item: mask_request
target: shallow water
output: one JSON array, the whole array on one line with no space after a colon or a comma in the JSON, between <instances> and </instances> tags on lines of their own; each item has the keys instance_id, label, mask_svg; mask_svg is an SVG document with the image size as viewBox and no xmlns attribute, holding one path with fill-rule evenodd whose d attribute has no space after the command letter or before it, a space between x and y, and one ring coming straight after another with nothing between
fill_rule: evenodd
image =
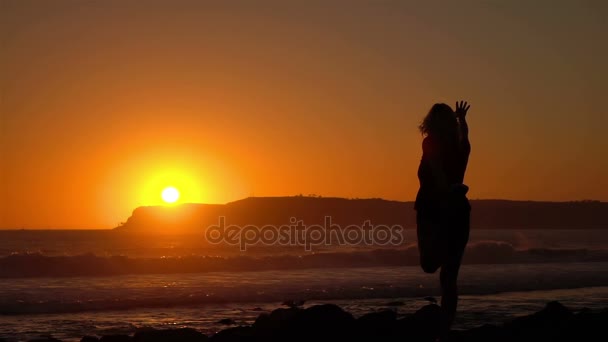
<instances>
[{"instance_id":1,"label":"shallow water","mask_svg":"<svg viewBox=\"0 0 608 342\"><path fill-rule=\"evenodd\" d=\"M62 314L48 314L9 316L0 316L0 336L12 341L22 341L43 335L49 335L67 341L79 341L83 335L132 334L137 328L150 327L161 329L184 327L191 327L209 335L227 327L217 323L220 319L231 318L239 324L252 324L260 313L267 312L279 307L279 303L265 303L245 302L240 303L206 304L180 307L146 308ZM499 324L515 317L535 312L543 308L548 301L558 300L573 310L578 310L582 308L600 309L608 306L608 287L591 287L593 288L538 291L511 292L489 295L463 295L460 300L459 313L454 328L461 329L475 327L484 324ZM397 297L391 298L355 299L308 301L305 306L323 303L334 303L349 311L356 317L379 310L393 309L400 315L410 314L427 303L421 298ZM403 301L403 306L387 306L396 301Z\"/></svg>"},{"instance_id":2,"label":"shallow water","mask_svg":"<svg viewBox=\"0 0 608 342\"><path fill-rule=\"evenodd\" d=\"M132 333L138 327L150 326L156 328L191 327L210 334L224 327L215 322L223 318L232 318L240 324L250 324L260 313L279 307L281 302L288 299L306 299L306 306L318 303L336 303L357 316L378 310L390 308L401 314L411 313L425 304L424 296L439 295L437 274L425 274L416 266L375 265L371 267L349 267L348 262L368 259L373 253L356 254L366 246L355 248L329 248L334 254L308 254L292 249L287 252L315 258L319 261L314 267L239 271L213 271L194 273L127 274L111 276L32 277L5 277L0 288L0 336L12 340L23 340L49 334L62 339L76 341L86 334ZM485 263L470 263L462 266L459 285L462 294L456 327L463 328L505 321L512 317L538 311L549 301L558 300L574 308L608 308L608 263L597 257L608 249L608 235L606 231L544 230L533 231L480 230L473 231L467 255L485 259ZM179 262L186 255L204 255L220 251L202 248L197 241L183 237L161 239L137 240L110 234L106 231L12 232L0 231L0 255L37 252L33 260L44 261L51 255L65 255L68 262L85 261L80 267L91 268L86 259L73 256L82 252L105 256L120 254L132 259L155 263L165 261L165 255ZM284 257L285 250L263 249L249 253L266 259L250 259L248 265L281 260L289 266L292 261ZM344 256L358 255L337 268L328 267L329 261ZM388 252L379 253L389 262L395 254ZM402 301L404 305L388 307L387 302ZM235 256L234 252L221 250L223 257ZM117 258L119 267L125 259ZM416 238L410 231L409 239ZM501 259L505 254L512 259Z\"/></svg>"}]
</instances>

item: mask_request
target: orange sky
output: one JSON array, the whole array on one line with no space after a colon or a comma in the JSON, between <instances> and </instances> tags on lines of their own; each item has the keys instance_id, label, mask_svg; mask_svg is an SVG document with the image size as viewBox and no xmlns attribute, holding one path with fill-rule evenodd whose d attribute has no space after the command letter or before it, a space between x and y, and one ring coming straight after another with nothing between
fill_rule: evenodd
<instances>
[{"instance_id":1,"label":"orange sky","mask_svg":"<svg viewBox=\"0 0 608 342\"><path fill-rule=\"evenodd\" d=\"M469 99L472 152L466 181L471 187L470 197L546 200L608 199L607 112L606 100L608 9L605 2L543 1L471 1L455 4L425 4L421 1L215 1L44 1L0 0L0 100L1 194L0 228L110 228L125 220L137 205L159 204L162 187L174 184L182 194L182 201L221 203L246 197L309 194L413 200L417 187L416 171L421 151L417 125L433 103Z\"/></svg>"}]
</instances>

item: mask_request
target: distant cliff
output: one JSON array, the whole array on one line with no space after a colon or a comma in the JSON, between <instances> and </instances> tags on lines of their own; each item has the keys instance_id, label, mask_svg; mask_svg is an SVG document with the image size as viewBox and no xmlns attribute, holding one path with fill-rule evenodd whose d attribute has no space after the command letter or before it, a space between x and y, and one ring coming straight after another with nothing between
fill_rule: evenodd
<instances>
[{"instance_id":1,"label":"distant cliff","mask_svg":"<svg viewBox=\"0 0 608 342\"><path fill-rule=\"evenodd\" d=\"M412 202L391 201L380 199L353 199L295 196L293 197L253 197L225 204L183 204L175 206L158 206L140 207L135 209L127 221L116 229L122 231L176 231L201 229L217 224L220 217L225 217L226 225L276 225L289 224L292 217L303 221L305 225L316 224L323 225L325 216L331 216L332 223L344 226L352 224L361 225L365 220L370 220L372 224L401 225L407 228L415 228L415 213ZM472 229L608 229L608 203L594 201L556 202L513 201L503 200L472 200Z\"/></svg>"}]
</instances>

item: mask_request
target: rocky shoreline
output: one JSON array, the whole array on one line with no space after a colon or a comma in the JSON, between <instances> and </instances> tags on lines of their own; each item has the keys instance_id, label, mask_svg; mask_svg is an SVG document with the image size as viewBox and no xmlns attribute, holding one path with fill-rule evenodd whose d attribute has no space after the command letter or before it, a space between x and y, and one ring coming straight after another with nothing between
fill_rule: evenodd
<instances>
[{"instance_id":1,"label":"rocky shoreline","mask_svg":"<svg viewBox=\"0 0 608 342\"><path fill-rule=\"evenodd\" d=\"M191 328L161 330L143 328L131 335L83 336L81 342L156 342L167 341L181 342L268 341L298 341L329 340L344 341L348 340L389 341L436 341L440 310L439 306L432 304L424 306L415 313L399 319L395 312L388 310L371 313L356 319L349 313L332 303L305 308L282 308L261 314L251 326L238 326L225 329L209 337ZM608 335L606 328L608 321L608 309L593 311L586 308L575 313L558 302L550 302L540 311L533 314L516 318L501 325L487 325L467 330L453 330L450 335L449 341L568 341L605 340ZM29 341L44 342L55 342L61 341L49 336ZM0 338L0 342L6 341Z\"/></svg>"}]
</instances>

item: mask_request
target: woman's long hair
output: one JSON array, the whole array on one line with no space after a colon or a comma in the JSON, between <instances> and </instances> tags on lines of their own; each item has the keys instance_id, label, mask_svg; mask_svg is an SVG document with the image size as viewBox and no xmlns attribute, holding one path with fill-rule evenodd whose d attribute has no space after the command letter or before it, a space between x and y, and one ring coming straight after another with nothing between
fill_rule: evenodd
<instances>
[{"instance_id":1,"label":"woman's long hair","mask_svg":"<svg viewBox=\"0 0 608 342\"><path fill-rule=\"evenodd\" d=\"M419 126L420 132L425 136L431 136L441 141L443 146L448 147L445 144L451 145L458 142L459 138L458 123L454 112L450 106L444 103L435 103L432 107Z\"/></svg>"}]
</instances>

